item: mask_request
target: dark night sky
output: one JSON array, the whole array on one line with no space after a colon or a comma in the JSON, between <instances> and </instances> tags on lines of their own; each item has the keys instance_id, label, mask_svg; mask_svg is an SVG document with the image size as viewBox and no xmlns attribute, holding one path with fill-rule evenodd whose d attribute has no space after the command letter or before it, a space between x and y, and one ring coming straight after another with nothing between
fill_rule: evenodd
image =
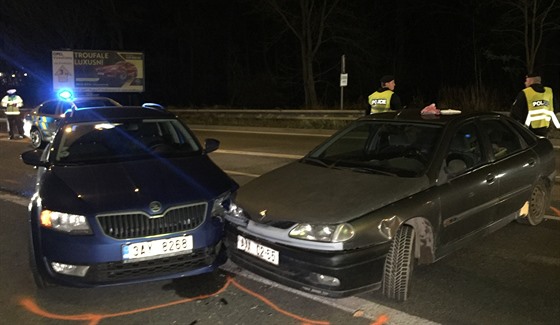
<instances>
[{"instance_id":1,"label":"dark night sky","mask_svg":"<svg viewBox=\"0 0 560 325\"><path fill-rule=\"evenodd\" d=\"M141 51L145 53L146 92L132 96L139 101L157 101L167 105L253 107L265 108L284 107L302 107L304 102L299 41L263 0L191 0L178 3L173 1L121 0L74 1L68 0L0 0L0 70L24 69L30 73L30 81L19 90L31 101L48 95L52 91L50 51L64 48L77 49ZM522 22L510 13L512 1L440 0L423 1L399 0L384 2L365 0L340 1L327 21L323 42L315 57L314 63L318 100L326 107L338 107L340 93L339 80L341 54L346 55L349 83L345 90L346 107L363 108L365 97L377 87L382 74L396 74L397 92L409 106L418 106L432 102L453 104L451 98L478 96L491 105L508 105L522 86L526 69L522 37L500 31L522 27ZM557 32L546 32L535 66L543 74L546 84L558 89L560 85L560 52L551 44L559 44L560 36ZM560 4L556 4L548 22L559 24ZM289 9L298 9L298 1L279 1ZM554 0L538 0L547 3Z\"/></svg>"}]
</instances>

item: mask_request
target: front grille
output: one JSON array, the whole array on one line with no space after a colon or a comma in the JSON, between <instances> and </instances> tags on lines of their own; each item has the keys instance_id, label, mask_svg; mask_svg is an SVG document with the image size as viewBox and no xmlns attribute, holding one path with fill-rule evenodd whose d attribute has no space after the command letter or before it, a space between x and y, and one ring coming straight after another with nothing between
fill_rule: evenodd
<instances>
[{"instance_id":1,"label":"front grille","mask_svg":"<svg viewBox=\"0 0 560 325\"><path fill-rule=\"evenodd\" d=\"M126 239L173 233L190 230L194 229L204 222L207 208L206 202L193 205L177 207L168 210L160 217L152 218L144 212L130 212L118 214L106 215L101 215L97 217L103 231L108 236L118 239Z\"/></svg>"},{"instance_id":2,"label":"front grille","mask_svg":"<svg viewBox=\"0 0 560 325\"><path fill-rule=\"evenodd\" d=\"M122 263L124 262L115 262L92 265L89 270L85 280L90 283L108 283L147 278L170 275L170 274L181 273L202 268L211 265L216 259L219 253L222 243L220 242L214 247L209 247L195 250L191 253L145 261Z\"/></svg>"}]
</instances>

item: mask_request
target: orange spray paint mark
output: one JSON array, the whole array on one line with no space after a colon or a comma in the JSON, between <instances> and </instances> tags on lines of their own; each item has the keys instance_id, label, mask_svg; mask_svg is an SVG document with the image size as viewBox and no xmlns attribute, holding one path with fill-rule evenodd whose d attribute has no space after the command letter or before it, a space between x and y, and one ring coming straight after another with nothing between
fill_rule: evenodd
<instances>
[{"instance_id":1,"label":"orange spray paint mark","mask_svg":"<svg viewBox=\"0 0 560 325\"><path fill-rule=\"evenodd\" d=\"M232 278L228 276L227 280L223 287L213 293L185 299L174 301L167 303L116 313L106 314L88 313L73 315L65 315L52 313L45 310L38 306L32 298L23 298L18 302L28 311L45 318L70 321L87 321L89 325L96 325L104 319L119 317L155 310L194 301L203 300L217 295L223 292L232 284L239 289L249 294L262 301L271 308L284 315L302 322L302 324L317 325L324 325L331 324L327 321L310 320L295 314L291 313L280 308L263 296L256 293L244 287L238 283Z\"/></svg>"},{"instance_id":2,"label":"orange spray paint mark","mask_svg":"<svg viewBox=\"0 0 560 325\"><path fill-rule=\"evenodd\" d=\"M298 320L304 322L304 324L319 324L317 325L326 324L331 324L327 321L316 321L307 319L291 313L284 310L280 308L273 303L265 297L246 288L242 286L238 283L232 280L232 284L242 291L243 291L253 296L262 301L270 307L278 312L287 316Z\"/></svg>"},{"instance_id":3,"label":"orange spray paint mark","mask_svg":"<svg viewBox=\"0 0 560 325\"><path fill-rule=\"evenodd\" d=\"M383 314L382 314L372 323L369 325L382 325L387 324L388 320L389 322L389 317L387 315Z\"/></svg>"}]
</instances>

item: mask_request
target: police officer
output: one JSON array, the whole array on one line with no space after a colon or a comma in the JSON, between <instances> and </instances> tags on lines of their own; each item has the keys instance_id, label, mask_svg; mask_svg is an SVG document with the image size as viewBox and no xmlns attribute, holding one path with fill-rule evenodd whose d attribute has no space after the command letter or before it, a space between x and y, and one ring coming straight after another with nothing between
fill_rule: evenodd
<instances>
[{"instance_id":1,"label":"police officer","mask_svg":"<svg viewBox=\"0 0 560 325\"><path fill-rule=\"evenodd\" d=\"M368 114L384 112L391 110L395 110L402 109L402 105L399 96L394 93L395 84L394 76L390 75L384 75L380 80L381 85L379 89L367 97L369 106L366 112Z\"/></svg>"},{"instance_id":2,"label":"police officer","mask_svg":"<svg viewBox=\"0 0 560 325\"><path fill-rule=\"evenodd\" d=\"M10 139L21 139L24 137L23 122L20 116L20 112L19 108L23 106L23 101L21 97L16 94L16 89L7 89L7 95L2 98L1 102L1 106L6 109L5 112L8 122ZM18 134L17 136L15 132L17 130Z\"/></svg>"},{"instance_id":3,"label":"police officer","mask_svg":"<svg viewBox=\"0 0 560 325\"><path fill-rule=\"evenodd\" d=\"M535 73L530 73L526 75L525 86L526 88L519 92L512 106L511 115L513 118L524 124L526 123L529 111L544 109L554 112L553 92L551 88L545 87L541 84L541 78L539 74ZM542 136L546 136L549 130L550 120L542 119L531 122L529 128L536 134Z\"/></svg>"}]
</instances>

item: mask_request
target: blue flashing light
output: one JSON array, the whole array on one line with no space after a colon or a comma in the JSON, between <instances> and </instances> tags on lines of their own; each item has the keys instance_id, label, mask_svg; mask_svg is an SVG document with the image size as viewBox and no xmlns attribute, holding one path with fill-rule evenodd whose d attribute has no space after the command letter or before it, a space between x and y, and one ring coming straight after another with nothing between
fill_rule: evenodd
<instances>
[{"instance_id":1,"label":"blue flashing light","mask_svg":"<svg viewBox=\"0 0 560 325\"><path fill-rule=\"evenodd\" d=\"M57 97L63 100L72 101L74 98L73 93L71 89L63 88L64 89L60 89L57 93Z\"/></svg>"}]
</instances>

